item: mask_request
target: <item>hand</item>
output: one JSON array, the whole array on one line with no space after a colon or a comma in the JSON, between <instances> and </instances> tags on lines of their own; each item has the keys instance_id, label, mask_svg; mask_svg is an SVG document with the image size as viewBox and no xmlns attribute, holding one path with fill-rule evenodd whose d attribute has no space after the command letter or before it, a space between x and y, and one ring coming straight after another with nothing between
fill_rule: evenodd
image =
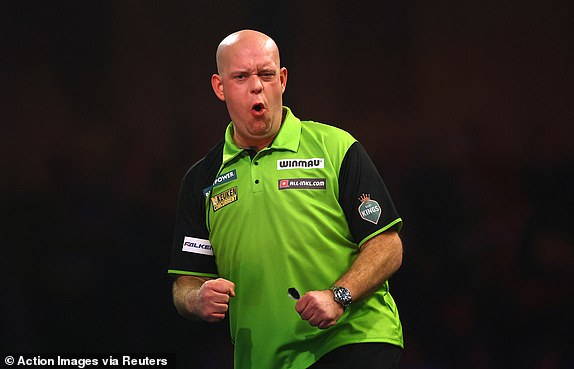
<instances>
[{"instance_id":1,"label":"hand","mask_svg":"<svg viewBox=\"0 0 574 369\"><path fill-rule=\"evenodd\" d=\"M321 329L325 329L334 325L342 315L344 311L343 307L334 300L332 290L324 290L322 291L310 291L303 295L298 301L295 307L303 320L307 320L311 326L315 326Z\"/></svg>"},{"instance_id":2,"label":"hand","mask_svg":"<svg viewBox=\"0 0 574 369\"><path fill-rule=\"evenodd\" d=\"M218 322L224 319L225 315L228 310L228 305L231 297L235 297L235 284L232 282L222 278L212 280L208 280L203 283L195 295L193 295L189 298L190 308L194 315L195 315L201 319L210 322Z\"/></svg>"}]
</instances>

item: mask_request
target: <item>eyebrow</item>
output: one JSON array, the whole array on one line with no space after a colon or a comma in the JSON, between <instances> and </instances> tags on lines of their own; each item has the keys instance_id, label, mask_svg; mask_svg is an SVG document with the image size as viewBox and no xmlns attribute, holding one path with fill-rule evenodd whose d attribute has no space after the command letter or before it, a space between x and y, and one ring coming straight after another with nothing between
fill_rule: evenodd
<instances>
[{"instance_id":1,"label":"eyebrow","mask_svg":"<svg viewBox=\"0 0 574 369\"><path fill-rule=\"evenodd\" d=\"M275 75L277 74L277 70L273 68L263 68L256 71L257 72L252 72L248 70L239 70L231 71L229 75L233 77L238 76L249 76L254 75L271 74Z\"/></svg>"},{"instance_id":2,"label":"eyebrow","mask_svg":"<svg viewBox=\"0 0 574 369\"><path fill-rule=\"evenodd\" d=\"M259 72L256 73L260 73L263 71L275 71L281 68L271 65L269 65L272 63L266 64L265 64L260 67L254 66L256 67L245 67L227 68L229 69L231 74L236 73L243 73L256 74L252 72L254 70Z\"/></svg>"}]
</instances>

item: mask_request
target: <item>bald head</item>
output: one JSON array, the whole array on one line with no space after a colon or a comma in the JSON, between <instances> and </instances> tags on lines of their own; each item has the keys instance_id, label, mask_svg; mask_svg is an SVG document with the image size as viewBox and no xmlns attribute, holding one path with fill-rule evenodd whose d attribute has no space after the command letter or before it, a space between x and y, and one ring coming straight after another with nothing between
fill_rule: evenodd
<instances>
[{"instance_id":1,"label":"bald head","mask_svg":"<svg viewBox=\"0 0 574 369\"><path fill-rule=\"evenodd\" d=\"M252 30L242 30L233 33L224 38L219 45L217 49L216 56L217 69L219 74L222 74L229 63L230 58L233 58L236 54L242 52L259 51L271 54L276 61L276 65L279 66L280 62L279 51L277 46L273 39L263 33Z\"/></svg>"}]
</instances>

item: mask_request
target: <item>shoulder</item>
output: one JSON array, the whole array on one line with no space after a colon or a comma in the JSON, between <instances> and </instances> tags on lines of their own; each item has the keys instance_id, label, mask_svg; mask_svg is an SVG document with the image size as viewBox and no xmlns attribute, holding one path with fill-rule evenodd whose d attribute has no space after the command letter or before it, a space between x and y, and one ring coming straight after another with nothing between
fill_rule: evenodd
<instances>
[{"instance_id":1,"label":"shoulder","mask_svg":"<svg viewBox=\"0 0 574 369\"><path fill-rule=\"evenodd\" d=\"M333 135L333 138L345 139L350 139L355 140L351 134L341 128L337 127L333 125L315 121L310 120L306 121L301 121L303 131L306 130L320 134Z\"/></svg>"},{"instance_id":2,"label":"shoulder","mask_svg":"<svg viewBox=\"0 0 574 369\"><path fill-rule=\"evenodd\" d=\"M320 142L325 146L333 148L337 147L345 151L357 141L350 133L342 129L332 125L314 121L301 121L302 129L302 135L304 139Z\"/></svg>"},{"instance_id":3,"label":"shoulder","mask_svg":"<svg viewBox=\"0 0 574 369\"><path fill-rule=\"evenodd\" d=\"M186 173L183 180L184 183L209 183L217 173L222 162L224 142L223 139L210 149L210 150L206 155L194 164Z\"/></svg>"}]
</instances>

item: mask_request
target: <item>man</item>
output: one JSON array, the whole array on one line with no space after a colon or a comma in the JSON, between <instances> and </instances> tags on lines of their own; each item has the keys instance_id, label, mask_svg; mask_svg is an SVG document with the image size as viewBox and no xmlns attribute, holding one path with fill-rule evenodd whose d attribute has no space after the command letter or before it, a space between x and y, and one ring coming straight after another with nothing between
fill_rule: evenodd
<instances>
[{"instance_id":1,"label":"man","mask_svg":"<svg viewBox=\"0 0 574 369\"><path fill-rule=\"evenodd\" d=\"M231 120L223 140L190 169L183 180L180 194L169 273L177 277L173 286L174 304L181 315L211 322L221 321L229 312L231 335L235 347L234 362L236 368L359 368L397 368L403 345L402 329L395 303L390 294L387 280L401 266L402 246L398 233L402 223L379 174L361 145L347 133L335 127L297 119L281 100L287 81L287 69L280 66L279 51L274 41L264 34L249 29L230 34L219 45L216 55L218 73L212 76L211 83L216 96L226 104Z\"/></svg>"}]
</instances>

